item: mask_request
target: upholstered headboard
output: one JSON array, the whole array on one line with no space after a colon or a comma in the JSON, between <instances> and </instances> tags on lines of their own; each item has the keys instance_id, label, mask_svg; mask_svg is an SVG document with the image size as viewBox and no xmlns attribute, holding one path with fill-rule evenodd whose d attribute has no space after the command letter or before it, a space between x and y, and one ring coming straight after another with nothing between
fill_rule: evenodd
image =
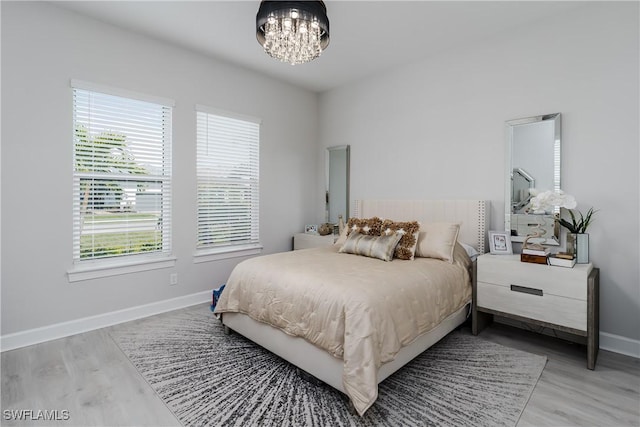
<instances>
[{"instance_id":1,"label":"upholstered headboard","mask_svg":"<svg viewBox=\"0 0 640 427\"><path fill-rule=\"evenodd\" d=\"M489 225L489 205L487 201L477 200L355 200L353 211L351 216L359 218L367 218L375 216L385 219L390 219L398 221L407 221L416 220L422 223L435 222L455 222L460 223L460 231L458 240L474 247L481 254L485 252L487 247L487 241L486 236Z\"/></svg>"}]
</instances>

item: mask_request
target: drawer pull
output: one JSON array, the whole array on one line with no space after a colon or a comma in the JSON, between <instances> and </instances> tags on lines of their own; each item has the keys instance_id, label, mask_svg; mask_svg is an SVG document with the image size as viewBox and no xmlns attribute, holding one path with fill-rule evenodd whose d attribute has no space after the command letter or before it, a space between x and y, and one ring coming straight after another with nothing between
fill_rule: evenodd
<instances>
[{"instance_id":1,"label":"drawer pull","mask_svg":"<svg viewBox=\"0 0 640 427\"><path fill-rule=\"evenodd\" d=\"M510 287L511 291L524 293L533 295L542 296L543 296L543 290L539 289L531 288L526 287L512 284Z\"/></svg>"}]
</instances>

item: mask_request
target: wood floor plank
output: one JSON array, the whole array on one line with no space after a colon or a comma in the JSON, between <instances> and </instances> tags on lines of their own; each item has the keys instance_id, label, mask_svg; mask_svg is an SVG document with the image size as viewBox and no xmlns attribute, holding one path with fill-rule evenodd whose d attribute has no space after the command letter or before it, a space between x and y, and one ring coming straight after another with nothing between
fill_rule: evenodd
<instances>
[{"instance_id":1,"label":"wood floor plank","mask_svg":"<svg viewBox=\"0 0 640 427\"><path fill-rule=\"evenodd\" d=\"M640 426L640 360L601 349L595 371L586 369L586 347L570 342L525 331L509 326L495 324L481 333L481 337L504 345L538 354L545 354L548 358L548 362L520 419L517 427L542 426Z\"/></svg>"},{"instance_id":2,"label":"wood floor plank","mask_svg":"<svg viewBox=\"0 0 640 427\"><path fill-rule=\"evenodd\" d=\"M3 426L25 426L34 424L33 420L6 420L4 410L69 410L69 420L48 421L42 425L64 426L180 426L179 422L122 353L104 329L2 353L2 394Z\"/></svg>"},{"instance_id":3,"label":"wood floor plank","mask_svg":"<svg viewBox=\"0 0 640 427\"><path fill-rule=\"evenodd\" d=\"M57 425L68 426L180 426L179 422L154 392L109 336L108 328L2 353L1 407L3 411L24 409L41 410L69 410L69 421L38 423L31 421L0 420L3 426ZM548 362L534 391L518 423L518 427L545 426L640 426L640 360L601 350L595 370L586 370L586 351L584 346L526 331L494 322L479 335L483 338L504 345L548 357ZM463 328L464 332L471 334L470 328ZM202 306L194 306L193 310L201 310Z\"/></svg>"}]
</instances>

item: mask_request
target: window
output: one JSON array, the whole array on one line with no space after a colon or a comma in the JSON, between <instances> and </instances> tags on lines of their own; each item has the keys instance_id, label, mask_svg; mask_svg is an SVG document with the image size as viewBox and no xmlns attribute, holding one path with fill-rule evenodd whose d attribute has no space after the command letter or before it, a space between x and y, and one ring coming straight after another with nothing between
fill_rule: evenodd
<instances>
[{"instance_id":1,"label":"window","mask_svg":"<svg viewBox=\"0 0 640 427\"><path fill-rule=\"evenodd\" d=\"M259 142L260 122L256 119L225 113L221 113L204 106L197 106L197 253L226 253L259 249Z\"/></svg>"},{"instance_id":2,"label":"window","mask_svg":"<svg viewBox=\"0 0 640 427\"><path fill-rule=\"evenodd\" d=\"M74 167L73 198L74 225L73 256L75 265L97 260L125 261L129 263L135 260L143 262L153 256L171 254L171 138L172 102L116 90L106 89L73 80Z\"/></svg>"}]
</instances>

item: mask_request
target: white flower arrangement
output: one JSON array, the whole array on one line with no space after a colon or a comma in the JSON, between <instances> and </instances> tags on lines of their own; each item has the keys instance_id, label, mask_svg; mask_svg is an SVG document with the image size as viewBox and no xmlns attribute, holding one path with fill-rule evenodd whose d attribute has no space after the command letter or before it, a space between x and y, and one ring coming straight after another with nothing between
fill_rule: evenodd
<instances>
[{"instance_id":1,"label":"white flower arrangement","mask_svg":"<svg viewBox=\"0 0 640 427\"><path fill-rule=\"evenodd\" d=\"M556 207L569 209L573 209L578 205L574 197L565 193L561 190L554 191L550 190L540 192L539 190L534 189L530 189L530 194L533 196L530 201L529 211L535 214L543 214L550 213Z\"/></svg>"}]
</instances>

